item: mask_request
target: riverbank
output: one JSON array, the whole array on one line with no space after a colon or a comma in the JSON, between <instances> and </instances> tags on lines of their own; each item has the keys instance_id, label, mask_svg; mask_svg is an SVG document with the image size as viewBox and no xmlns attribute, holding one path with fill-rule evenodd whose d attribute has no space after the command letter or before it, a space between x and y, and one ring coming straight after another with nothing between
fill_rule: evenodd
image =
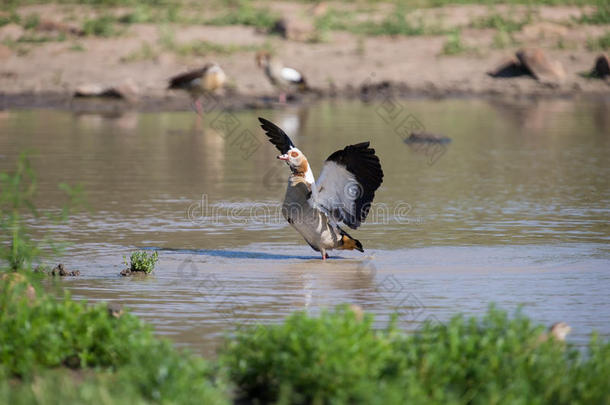
<instances>
[{"instance_id":1,"label":"riverbank","mask_svg":"<svg viewBox=\"0 0 610 405\"><path fill-rule=\"evenodd\" d=\"M117 108L107 103L71 101L75 90L82 85L118 86L128 82L135 95L129 104L139 110L181 110L191 108L187 94L166 91L167 81L172 76L213 60L219 63L228 74L227 90L216 98L224 107L239 108L273 107L276 92L255 64L254 55L259 50L270 50L287 65L299 69L304 73L314 92L297 98L307 100L322 97L368 97L388 93L408 97L580 97L609 98L610 82L588 77L598 55L608 48L609 23L595 20L596 6L461 5L404 10L384 3L362 4L328 3L320 10L303 3L258 2L253 6L236 6L227 13L214 6L188 5L173 11L160 7L97 7L81 5L44 4L16 7L2 12L0 34L0 108L64 107L100 110L125 108L125 102ZM541 81L529 76L494 78L487 74L521 48L540 48L552 64L561 64L563 72L557 79ZM292 30L284 35L272 34L273 21L281 16Z\"/></svg>"}]
</instances>

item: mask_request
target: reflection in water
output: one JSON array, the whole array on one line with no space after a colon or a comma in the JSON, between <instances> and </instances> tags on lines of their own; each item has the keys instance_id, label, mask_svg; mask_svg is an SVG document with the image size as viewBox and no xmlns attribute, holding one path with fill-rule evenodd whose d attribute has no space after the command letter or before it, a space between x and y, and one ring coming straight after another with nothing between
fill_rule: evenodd
<instances>
[{"instance_id":1,"label":"reflection in water","mask_svg":"<svg viewBox=\"0 0 610 405\"><path fill-rule=\"evenodd\" d=\"M569 339L582 345L593 328L610 337L609 284L610 140L608 104L557 100L507 103L466 100L429 101L401 100L401 106L428 128L452 138L450 146L431 163L426 153L414 153L377 113L375 103L327 102L307 108L233 113L242 130L249 130L256 141L250 153L214 125L212 116L199 124L193 112L153 114L118 113L112 116L45 111L0 112L0 169L12 168L19 150L34 149L32 159L39 176L40 208L56 207L61 202L57 182L82 183L93 211L75 214L66 225L34 223L36 229L72 243L61 261L84 274L79 278L62 281L78 299L118 301L154 324L157 331L200 352L212 353L226 330L253 322L278 322L293 310L316 311L342 303L355 303L379 316L379 327L397 310L403 327L414 330L421 320L431 316L443 320L458 312L481 314L492 301L510 310L523 303L525 312L546 325L563 320L574 327ZM288 172L257 125L258 115L276 122L290 134L318 173L329 152L349 144L369 139L382 161L386 178L377 194L370 221L353 233L364 245L366 253L340 251L326 264L275 214L285 191ZM142 279L118 277L123 257L136 248L160 249L160 261L154 276Z\"/></svg>"}]
</instances>

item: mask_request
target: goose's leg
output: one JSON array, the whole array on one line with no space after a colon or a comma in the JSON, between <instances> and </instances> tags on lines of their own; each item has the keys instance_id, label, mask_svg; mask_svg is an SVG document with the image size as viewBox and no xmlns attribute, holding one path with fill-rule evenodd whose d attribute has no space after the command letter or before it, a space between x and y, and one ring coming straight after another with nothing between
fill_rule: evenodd
<instances>
[{"instance_id":1,"label":"goose's leg","mask_svg":"<svg viewBox=\"0 0 610 405\"><path fill-rule=\"evenodd\" d=\"M281 92L279 95L278 99L279 103L284 104L286 103L287 99L286 93L285 92Z\"/></svg>"},{"instance_id":2,"label":"goose's leg","mask_svg":"<svg viewBox=\"0 0 610 405\"><path fill-rule=\"evenodd\" d=\"M322 260L324 261L329 257L325 250L323 249L321 249Z\"/></svg>"}]
</instances>

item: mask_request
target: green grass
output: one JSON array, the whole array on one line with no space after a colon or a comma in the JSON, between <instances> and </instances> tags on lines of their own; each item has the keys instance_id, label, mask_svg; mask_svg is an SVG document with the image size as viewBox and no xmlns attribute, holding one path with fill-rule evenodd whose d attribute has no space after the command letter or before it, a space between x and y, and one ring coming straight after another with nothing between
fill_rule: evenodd
<instances>
[{"instance_id":1,"label":"green grass","mask_svg":"<svg viewBox=\"0 0 610 405\"><path fill-rule=\"evenodd\" d=\"M492 39L492 48L499 49L504 49L510 47L518 46L521 43L514 38L512 34L508 32L503 30L499 30L499 31L495 33Z\"/></svg>"},{"instance_id":2,"label":"green grass","mask_svg":"<svg viewBox=\"0 0 610 405\"><path fill-rule=\"evenodd\" d=\"M500 14L494 13L477 19L472 22L471 26L478 29L491 28L510 33L516 31L520 31L522 27L532 22L532 17L530 13L524 19L519 19L507 18Z\"/></svg>"},{"instance_id":3,"label":"green grass","mask_svg":"<svg viewBox=\"0 0 610 405\"><path fill-rule=\"evenodd\" d=\"M154 46L147 42L143 42L140 47L136 50L121 58L121 62L126 63L148 60L152 60L157 58L160 53Z\"/></svg>"},{"instance_id":4,"label":"green grass","mask_svg":"<svg viewBox=\"0 0 610 405\"><path fill-rule=\"evenodd\" d=\"M240 52L261 50L261 46L253 45L222 44L201 40L175 44L173 51L177 54L183 56L197 56L220 55L228 55Z\"/></svg>"},{"instance_id":5,"label":"green grass","mask_svg":"<svg viewBox=\"0 0 610 405\"><path fill-rule=\"evenodd\" d=\"M580 23L589 24L595 24L599 25L610 24L610 2L607 0L596 0L596 10L590 14L582 16L579 21Z\"/></svg>"},{"instance_id":6,"label":"green grass","mask_svg":"<svg viewBox=\"0 0 610 405\"><path fill-rule=\"evenodd\" d=\"M20 23L20 16L12 10L11 12L7 12L6 14L1 14L0 17L0 27L1 27L8 24L15 23L17 24Z\"/></svg>"},{"instance_id":7,"label":"green grass","mask_svg":"<svg viewBox=\"0 0 610 405\"><path fill-rule=\"evenodd\" d=\"M602 50L605 51L610 49L610 31L607 31L605 34L596 38L589 38L587 41L587 47L589 50L596 51Z\"/></svg>"},{"instance_id":8,"label":"green grass","mask_svg":"<svg viewBox=\"0 0 610 405\"><path fill-rule=\"evenodd\" d=\"M148 274L152 272L158 260L158 252L155 252L149 255L146 251L135 251L130 256L130 261L128 264L126 258L124 258L125 264L128 265L131 271L143 272Z\"/></svg>"},{"instance_id":9,"label":"green grass","mask_svg":"<svg viewBox=\"0 0 610 405\"><path fill-rule=\"evenodd\" d=\"M82 28L86 36L90 36L109 37L119 35L120 31L116 29L115 23L116 19L112 16L108 15L104 15L97 17L84 21Z\"/></svg>"},{"instance_id":10,"label":"green grass","mask_svg":"<svg viewBox=\"0 0 610 405\"><path fill-rule=\"evenodd\" d=\"M211 25L241 25L252 26L267 29L271 29L279 17L279 16L269 9L253 6L251 2L246 0L237 0L228 2L228 10L221 15L207 20L205 23Z\"/></svg>"}]
</instances>

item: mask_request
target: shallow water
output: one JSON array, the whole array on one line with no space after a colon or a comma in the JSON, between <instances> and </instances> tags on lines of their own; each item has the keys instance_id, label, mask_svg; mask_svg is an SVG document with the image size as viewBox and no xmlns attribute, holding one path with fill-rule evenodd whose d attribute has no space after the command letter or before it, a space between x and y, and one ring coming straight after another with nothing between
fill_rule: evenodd
<instances>
[{"instance_id":1,"label":"shallow water","mask_svg":"<svg viewBox=\"0 0 610 405\"><path fill-rule=\"evenodd\" d=\"M423 319L444 320L457 313L482 314L491 302L512 312L521 305L525 313L544 325L563 320L573 326L569 340L582 346L593 329L610 338L610 160L610 104L558 100L514 103L473 100L387 100L380 102L325 102L307 108L291 107L283 110L233 113L211 112L202 121L190 112L109 116L54 111L0 111L0 169L12 168L18 152L28 148L39 175L40 207L56 208L64 201L55 184L62 182L83 184L91 210L77 213L66 224L56 225L31 221L40 233L70 242L62 262L81 271L82 277L62 281L78 299L118 301L154 324L158 333L170 336L178 344L206 354L213 353L223 334L240 325L257 322L278 322L293 310L317 311L341 303L356 303L378 315L380 327L397 310L403 327L413 330ZM256 116L265 116L285 129L319 174L323 160L333 151L347 144L370 139L381 159L385 176L367 223L352 234L362 242L366 252L331 252L332 259L325 264L279 216L279 203L284 193L287 169L275 159L276 152L257 127ZM137 248L160 249L160 261L153 277L120 278L123 256ZM405 131L421 128L453 138L446 146L407 145L403 141Z\"/></svg>"}]
</instances>

